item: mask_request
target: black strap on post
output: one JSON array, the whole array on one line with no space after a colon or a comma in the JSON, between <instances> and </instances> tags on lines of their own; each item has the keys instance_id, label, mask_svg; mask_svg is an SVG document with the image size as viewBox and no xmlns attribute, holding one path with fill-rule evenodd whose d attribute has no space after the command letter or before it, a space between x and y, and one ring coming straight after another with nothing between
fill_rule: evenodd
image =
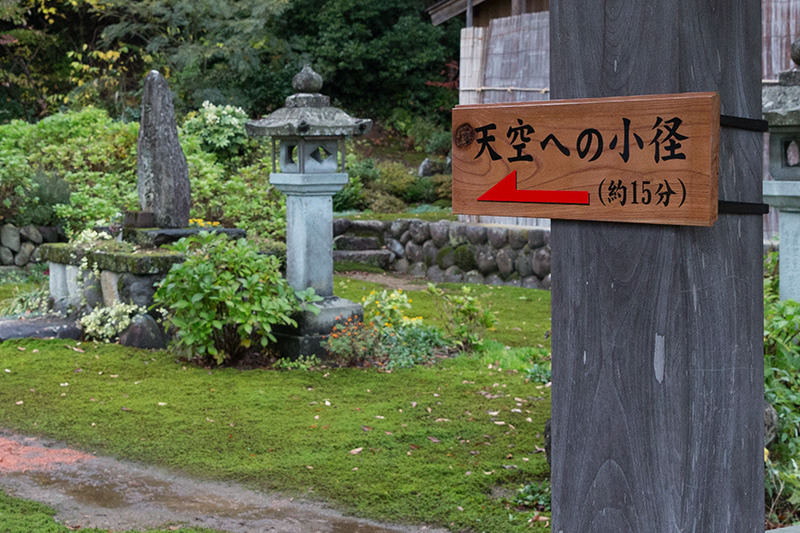
<instances>
[{"instance_id":1,"label":"black strap on post","mask_svg":"<svg viewBox=\"0 0 800 533\"><path fill-rule=\"evenodd\" d=\"M762 203L741 202L718 200L718 214L763 215L769 213L769 205ZM739 117L720 114L720 126L725 127L758 132L768 132L768 122L764 120Z\"/></svg>"},{"instance_id":2,"label":"black strap on post","mask_svg":"<svg viewBox=\"0 0 800 533\"><path fill-rule=\"evenodd\" d=\"M758 132L768 132L768 122L764 120L739 117L728 115L720 115L720 126L723 127L741 129Z\"/></svg>"},{"instance_id":3,"label":"black strap on post","mask_svg":"<svg viewBox=\"0 0 800 533\"><path fill-rule=\"evenodd\" d=\"M718 214L763 215L769 213L769 205L762 203L741 202L718 200Z\"/></svg>"}]
</instances>

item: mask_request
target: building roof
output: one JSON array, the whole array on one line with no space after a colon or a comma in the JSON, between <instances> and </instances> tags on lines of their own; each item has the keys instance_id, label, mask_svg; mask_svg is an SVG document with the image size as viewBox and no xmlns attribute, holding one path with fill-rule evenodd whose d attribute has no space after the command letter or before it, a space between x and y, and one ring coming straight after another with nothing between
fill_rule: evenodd
<instances>
[{"instance_id":1,"label":"building roof","mask_svg":"<svg viewBox=\"0 0 800 533\"><path fill-rule=\"evenodd\" d=\"M438 25L443 23L452 18L465 12L467 8L467 0L441 0L428 8L427 11L431 17L433 25ZM473 0L473 5L478 5L486 0Z\"/></svg>"}]
</instances>

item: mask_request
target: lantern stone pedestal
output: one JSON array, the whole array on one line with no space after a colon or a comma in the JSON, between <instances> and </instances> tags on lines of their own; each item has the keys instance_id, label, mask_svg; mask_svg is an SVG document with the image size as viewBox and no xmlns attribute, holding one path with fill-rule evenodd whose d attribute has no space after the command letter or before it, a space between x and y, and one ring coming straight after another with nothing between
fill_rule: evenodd
<instances>
[{"instance_id":1,"label":"lantern stone pedestal","mask_svg":"<svg viewBox=\"0 0 800 533\"><path fill-rule=\"evenodd\" d=\"M286 195L287 227L287 281L298 292L311 287L324 300L317 304L320 313L303 312L294 317L298 324L297 328L282 327L275 331L279 349L283 357L296 358L301 355L328 356L323 342L337 322L353 317L358 322L364 317L361 305L333 296L333 219L332 196L348 183L348 175L344 170L344 140L346 136L366 134L371 127L371 120L354 118L341 110L330 106L330 98L319 93L323 79L307 65L293 79L295 94L287 98L284 106L266 117L248 122L245 127L249 135L272 137L273 171L270 175L270 183ZM276 166L280 160L280 172Z\"/></svg>"},{"instance_id":2,"label":"lantern stone pedestal","mask_svg":"<svg viewBox=\"0 0 800 533\"><path fill-rule=\"evenodd\" d=\"M320 311L317 315L307 311L295 317L298 323L298 328L282 328L277 332L278 346L283 356L294 359L301 355L325 356L324 337L330 333L338 319L346 321L350 317L360 321L364 315L361 305L333 295L333 244L332 225L333 219L332 196L348 182L348 173L298 174L271 173L269 182L286 195L287 227L287 258L286 275L290 285L298 291L310 287L324 300L316 304Z\"/></svg>"},{"instance_id":3,"label":"lantern stone pedestal","mask_svg":"<svg viewBox=\"0 0 800 533\"><path fill-rule=\"evenodd\" d=\"M779 211L779 228L780 250L779 272L780 284L779 291L781 300L791 299L800 301L800 181L763 181L763 197L765 202Z\"/></svg>"}]
</instances>

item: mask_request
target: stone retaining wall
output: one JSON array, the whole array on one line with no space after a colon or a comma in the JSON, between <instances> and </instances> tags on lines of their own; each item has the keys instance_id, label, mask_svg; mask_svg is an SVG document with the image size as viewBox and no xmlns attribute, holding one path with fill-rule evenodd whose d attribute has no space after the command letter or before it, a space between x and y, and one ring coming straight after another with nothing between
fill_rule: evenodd
<instances>
[{"instance_id":1,"label":"stone retaining wall","mask_svg":"<svg viewBox=\"0 0 800 533\"><path fill-rule=\"evenodd\" d=\"M334 223L334 260L371 264L394 272L424 277L434 282L467 282L549 289L551 284L549 234L548 229L499 226L488 226L446 221L430 222L412 219L399 219L391 222L336 219Z\"/></svg>"},{"instance_id":2,"label":"stone retaining wall","mask_svg":"<svg viewBox=\"0 0 800 533\"><path fill-rule=\"evenodd\" d=\"M17 227L11 224L5 224L0 227L0 266L12 266L23 267L31 263L38 263L40 259L39 245L46 243L52 243L59 242L63 236L59 235L58 229L53 227L39 227L31 225L21 227Z\"/></svg>"}]
</instances>

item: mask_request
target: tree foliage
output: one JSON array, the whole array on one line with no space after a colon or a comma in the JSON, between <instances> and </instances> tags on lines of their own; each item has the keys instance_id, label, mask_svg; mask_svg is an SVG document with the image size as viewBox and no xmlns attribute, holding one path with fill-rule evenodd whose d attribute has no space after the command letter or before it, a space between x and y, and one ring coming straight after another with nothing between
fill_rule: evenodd
<instances>
[{"instance_id":1,"label":"tree foliage","mask_svg":"<svg viewBox=\"0 0 800 533\"><path fill-rule=\"evenodd\" d=\"M260 115L280 106L291 90L291 79L303 63L310 62L325 78L325 92L345 109L379 119L415 115L431 115L454 104L454 91L441 87L446 62L458 56L458 23L434 27L424 9L430 0L175 0L0 0L0 123L16 118L35 120L63 109L91 105L104 108L112 116L136 120L141 81L149 69L159 69L169 79L179 114L199 108L203 102L243 107L250 116Z\"/></svg>"}]
</instances>

